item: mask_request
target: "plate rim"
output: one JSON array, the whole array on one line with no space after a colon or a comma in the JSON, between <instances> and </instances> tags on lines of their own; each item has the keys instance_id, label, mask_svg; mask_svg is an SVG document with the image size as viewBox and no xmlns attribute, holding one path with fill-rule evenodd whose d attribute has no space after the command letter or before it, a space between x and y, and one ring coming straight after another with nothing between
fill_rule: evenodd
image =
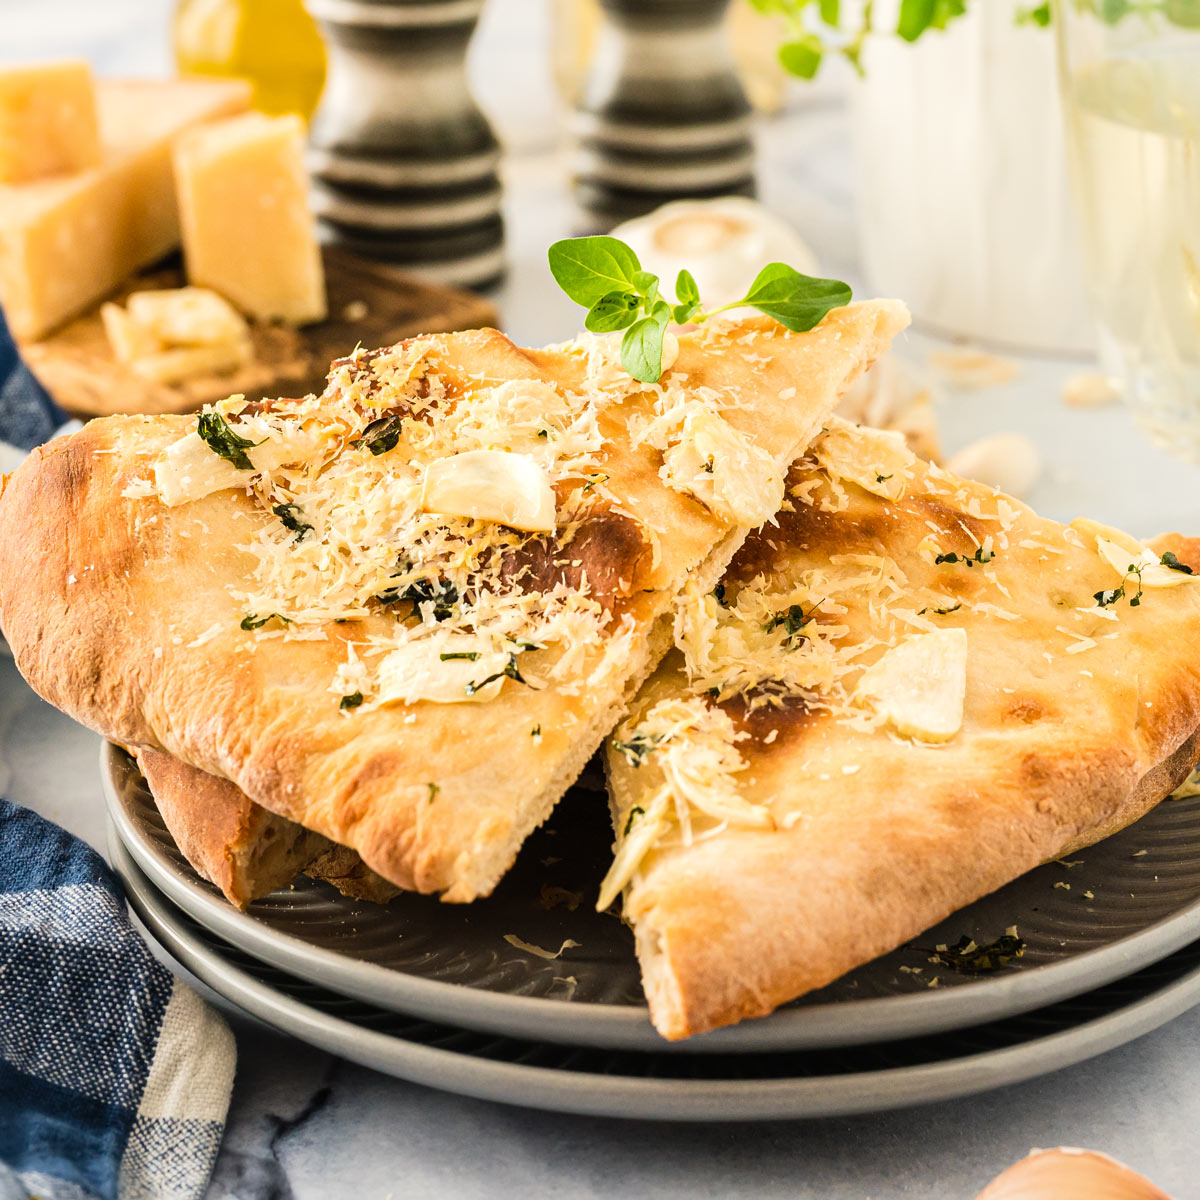
<instances>
[{"instance_id":1,"label":"plate rim","mask_svg":"<svg viewBox=\"0 0 1200 1200\"><path fill-rule=\"evenodd\" d=\"M142 872L110 822L110 842L115 868L125 884L130 904L152 937L180 964L233 1005L282 1033L359 1064L404 1080L473 1098L539 1110L636 1120L736 1122L754 1120L827 1118L883 1111L960 1098L1029 1080L1075 1065L1144 1036L1200 1003L1200 965L1130 1004L1044 1037L936 1062L835 1075L735 1080L652 1079L639 1076L571 1071L477 1057L465 1051L422 1045L327 1014L255 978L179 927L170 901Z\"/></svg>"},{"instance_id":2,"label":"plate rim","mask_svg":"<svg viewBox=\"0 0 1200 1200\"><path fill-rule=\"evenodd\" d=\"M444 1021L479 1032L607 1049L670 1051L685 1053L730 1053L837 1048L940 1033L1024 1013L1076 996L1136 972L1200 938L1200 896L1181 909L1128 936L1054 963L975 982L968 987L869 998L852 1002L857 1019L847 1030L844 1001L776 1011L767 1016L671 1043L653 1029L646 1006L571 1001L499 992L414 975L315 945L270 926L217 897L193 870L187 874L162 858L121 799L115 776L126 753L112 742L101 741L100 777L110 819L139 868L168 899L209 931L276 968L311 980L337 993L406 1015Z\"/></svg>"}]
</instances>

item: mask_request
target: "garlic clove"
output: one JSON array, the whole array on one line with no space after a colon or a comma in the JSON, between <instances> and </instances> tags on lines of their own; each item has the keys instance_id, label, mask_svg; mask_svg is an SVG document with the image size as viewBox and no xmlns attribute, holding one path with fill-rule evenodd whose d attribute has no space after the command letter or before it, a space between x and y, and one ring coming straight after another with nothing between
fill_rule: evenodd
<instances>
[{"instance_id":1,"label":"garlic clove","mask_svg":"<svg viewBox=\"0 0 1200 1200\"><path fill-rule=\"evenodd\" d=\"M890 649L860 676L855 695L881 714L897 732L920 741L938 743L951 740L962 726L966 684L968 637L962 628L954 628L911 636Z\"/></svg>"},{"instance_id":2,"label":"garlic clove","mask_svg":"<svg viewBox=\"0 0 1200 1200\"><path fill-rule=\"evenodd\" d=\"M1009 1168L985 1187L975 1200L1171 1200L1170 1196L1143 1176L1106 1155L1092 1151L1064 1147L1056 1149L1035 1151Z\"/></svg>"},{"instance_id":3,"label":"garlic clove","mask_svg":"<svg viewBox=\"0 0 1200 1200\"><path fill-rule=\"evenodd\" d=\"M449 456L430 463L425 472L421 500L422 512L490 521L528 532L553 532L555 528L556 496L544 469L530 457L519 453L497 450L475 450Z\"/></svg>"},{"instance_id":4,"label":"garlic clove","mask_svg":"<svg viewBox=\"0 0 1200 1200\"><path fill-rule=\"evenodd\" d=\"M951 472L1020 498L1031 492L1041 472L1041 457L1037 449L1026 436L1015 433L1001 433L979 439L950 456L944 465Z\"/></svg>"}]
</instances>

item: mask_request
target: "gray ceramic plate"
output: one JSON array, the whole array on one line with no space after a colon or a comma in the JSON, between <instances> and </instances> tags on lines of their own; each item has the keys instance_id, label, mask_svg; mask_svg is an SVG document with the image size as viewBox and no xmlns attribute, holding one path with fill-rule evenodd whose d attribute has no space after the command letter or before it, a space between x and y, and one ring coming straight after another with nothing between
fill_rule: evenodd
<instances>
[{"instance_id":1,"label":"gray ceramic plate","mask_svg":"<svg viewBox=\"0 0 1200 1200\"><path fill-rule=\"evenodd\" d=\"M594 793L574 789L562 801L549 827L536 832L492 898L467 905L444 905L432 898L404 894L385 907L345 900L326 884L300 879L239 913L191 869L176 849L132 760L116 747L103 749L102 772L109 808L122 840L155 886L204 927L266 963L370 1004L483 1032L616 1049L664 1050L646 1015L630 933L620 921L591 907L612 843L605 802ZM1165 802L1135 826L1076 856L1070 866L1050 863L969 907L902 947L763 1019L688 1040L673 1048L687 1053L783 1050L857 1045L960 1028L1027 1012L1111 982L1162 958L1200 936L1200 797ZM1016 965L986 976L959 975L930 963L928 948L968 936L987 943L1015 924L1028 947ZM507 936L552 952L573 941L556 959L545 959L505 940Z\"/></svg>"},{"instance_id":2,"label":"gray ceramic plate","mask_svg":"<svg viewBox=\"0 0 1200 1200\"><path fill-rule=\"evenodd\" d=\"M263 1022L328 1051L397 1077L479 1098L557 1111L654 1120L737 1120L838 1116L955 1098L1026 1080L1092 1057L1147 1033L1200 1001L1200 944L1189 946L1132 975L1081 996L1032 1013L949 1034L846 1049L701 1056L578 1048L467 1031L363 1004L277 970L224 943L174 907L147 879L114 834L111 853L136 911L155 938L204 983Z\"/></svg>"}]
</instances>

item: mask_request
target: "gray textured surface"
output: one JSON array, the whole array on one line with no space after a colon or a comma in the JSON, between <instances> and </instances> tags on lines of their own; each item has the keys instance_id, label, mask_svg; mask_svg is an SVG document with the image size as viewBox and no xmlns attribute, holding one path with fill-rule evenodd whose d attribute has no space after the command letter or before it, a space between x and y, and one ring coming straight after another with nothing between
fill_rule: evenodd
<instances>
[{"instance_id":1,"label":"gray textured surface","mask_svg":"<svg viewBox=\"0 0 1200 1200\"><path fill-rule=\"evenodd\" d=\"M1148 1174L1180 1200L1198 1195L1200 1172L1200 1009L1133 1044L1049 1077L967 1100L876 1116L738 1127L655 1125L551 1115L445 1095L336 1060L239 1020L240 1063L229 1127L209 1200L476 1198L561 1195L586 1200L637 1196L881 1200L897 1197L963 1200L1033 1146L1072 1144L1100 1148ZM1084 512L1145 535L1167 528L1200 529L1200 474L1144 444L1121 409L1078 413L1060 403L1059 386L1075 364L1029 360L1011 386L947 398L940 407L944 441L951 449L987 432L1016 428L1034 437L1052 465L1030 500L1049 517L1068 518ZM513 337L538 342L570 335L577 324L571 306L547 291L543 246L568 226L563 169L553 150L557 118L550 105L543 1L492 0L474 62L481 98L516 151L507 168L512 274L502 299ZM105 822L96 767L97 739L31 696L8 661L0 661L0 779L8 795L102 846ZM853 273L855 255L847 130L838 105L825 99L764 132L764 198L812 240L830 273ZM0 60L86 52L107 70L162 70L166 0L0 0ZM931 343L914 333L901 351L919 363Z\"/></svg>"}]
</instances>

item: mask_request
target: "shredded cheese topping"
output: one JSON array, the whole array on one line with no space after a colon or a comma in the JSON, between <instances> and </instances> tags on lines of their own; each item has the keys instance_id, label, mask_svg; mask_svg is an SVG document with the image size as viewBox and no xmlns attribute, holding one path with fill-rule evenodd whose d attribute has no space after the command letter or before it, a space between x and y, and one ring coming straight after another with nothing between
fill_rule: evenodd
<instances>
[{"instance_id":1,"label":"shredded cheese topping","mask_svg":"<svg viewBox=\"0 0 1200 1200\"><path fill-rule=\"evenodd\" d=\"M419 339L337 362L323 395L277 405L249 405L238 395L204 411L198 428L164 450L153 465L153 492L168 507L191 503L215 492L240 489L255 502L259 515L239 547L248 557L247 576L230 590L246 614L249 639L318 637L317 625L394 614L395 627L353 640L330 688L355 713L390 703L479 702L511 686L549 686L572 692L609 678L635 632L626 616L614 618L583 575L570 585L529 577L521 556L536 534L569 561L569 543L591 515L620 508L620 498L607 491L606 442L600 426L606 407L639 397L628 417L634 441L643 438L664 452L660 474L668 486L696 497L724 520L753 525L773 515L782 497L782 475L774 460L720 414L739 398L694 385L676 371L654 386L636 382L618 366L612 339L585 336L561 349L582 365L582 381L568 386L536 378L494 379L443 370L436 340ZM657 556L655 533L642 524L642 531ZM145 495L146 484L127 488L129 498Z\"/></svg>"},{"instance_id":2,"label":"shredded cheese topping","mask_svg":"<svg viewBox=\"0 0 1200 1200\"><path fill-rule=\"evenodd\" d=\"M650 774L654 795L644 810L631 809L619 817L626 831L601 888L596 907L606 909L633 878L649 851L671 843L689 845L698 838L709 837L732 825L746 828L773 829L774 821L767 807L742 800L736 776L746 765L736 745L748 735L737 732L728 714L698 698L672 698L656 702L642 717L627 719L613 735L612 744L634 767Z\"/></svg>"}]
</instances>

